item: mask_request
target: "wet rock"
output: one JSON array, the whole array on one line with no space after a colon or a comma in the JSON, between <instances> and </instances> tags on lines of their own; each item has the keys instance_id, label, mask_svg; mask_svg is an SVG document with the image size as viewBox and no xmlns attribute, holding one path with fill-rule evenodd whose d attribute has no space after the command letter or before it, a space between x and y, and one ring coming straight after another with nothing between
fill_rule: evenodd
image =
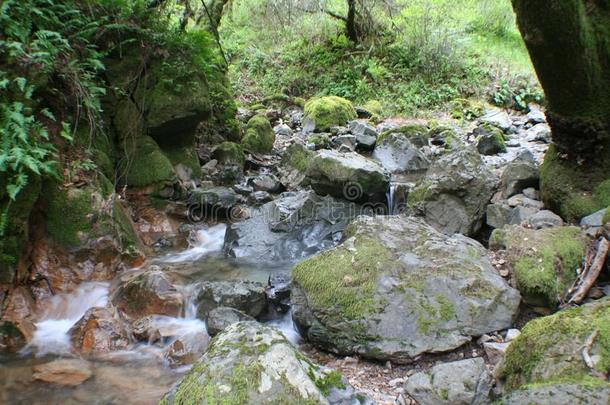
<instances>
[{"instance_id":1,"label":"wet rock","mask_svg":"<svg viewBox=\"0 0 610 405\"><path fill-rule=\"evenodd\" d=\"M32 338L36 328L32 317L35 313L36 304L28 288L19 286L10 290L7 297L0 295L0 299L4 300L4 305L0 322L0 351L16 352L25 346Z\"/></svg>"},{"instance_id":2,"label":"wet rock","mask_svg":"<svg viewBox=\"0 0 610 405\"><path fill-rule=\"evenodd\" d=\"M507 263L513 270L513 276L525 302L535 306L555 306L573 283L576 277L576 269L580 266L586 246L586 238L577 227L557 227L535 230L525 228L518 226L505 226L504 228L494 230L489 241L490 248L494 250L505 250Z\"/></svg>"},{"instance_id":3,"label":"wet rock","mask_svg":"<svg viewBox=\"0 0 610 405\"><path fill-rule=\"evenodd\" d=\"M292 260L306 257L320 250L333 246L343 230L351 219L362 212L361 208L353 204L338 201L330 197L320 197L311 190L304 190L297 193L291 192L283 193L280 197L258 209L251 210L251 218L229 225L225 236L224 251L230 256L255 260L275 261Z\"/></svg>"},{"instance_id":4,"label":"wet rock","mask_svg":"<svg viewBox=\"0 0 610 405\"><path fill-rule=\"evenodd\" d=\"M90 363L86 361L77 359L61 359L34 366L34 370L33 379L62 386L76 386L81 384L90 378L92 374Z\"/></svg>"},{"instance_id":5,"label":"wet rock","mask_svg":"<svg viewBox=\"0 0 610 405\"><path fill-rule=\"evenodd\" d=\"M268 192L264 191L256 191L249 196L248 200L251 204L256 205L260 205L264 204L273 200L273 198Z\"/></svg>"},{"instance_id":6,"label":"wet rock","mask_svg":"<svg viewBox=\"0 0 610 405\"><path fill-rule=\"evenodd\" d=\"M263 191L271 193L276 193L281 190L281 186L280 182L276 176L269 173L265 173L255 177L248 180L248 184L253 187L255 191Z\"/></svg>"},{"instance_id":7,"label":"wet rock","mask_svg":"<svg viewBox=\"0 0 610 405\"><path fill-rule=\"evenodd\" d=\"M540 123L527 130L526 140L530 142L536 142L551 143L551 130L549 126L545 123Z\"/></svg>"},{"instance_id":8,"label":"wet rock","mask_svg":"<svg viewBox=\"0 0 610 405\"><path fill-rule=\"evenodd\" d=\"M490 403L490 394L493 381L491 374L487 371L485 363L481 357L441 364L434 367L428 372L417 373L409 378L405 386L407 393L422 405L437 405L441 404L454 405L480 405Z\"/></svg>"},{"instance_id":9,"label":"wet rock","mask_svg":"<svg viewBox=\"0 0 610 405\"><path fill-rule=\"evenodd\" d=\"M283 309L287 310L286 303L290 299L291 281L291 277L289 272L277 272L272 274L269 278L269 284L266 290L267 297L270 302L277 306L284 307Z\"/></svg>"},{"instance_id":10,"label":"wet rock","mask_svg":"<svg viewBox=\"0 0 610 405\"><path fill-rule=\"evenodd\" d=\"M232 208L238 203L237 194L232 188L224 187L213 187L215 188L200 190L195 190L189 198L189 210L191 217L195 220L199 220L205 218L217 220L218 219L230 217Z\"/></svg>"},{"instance_id":11,"label":"wet rock","mask_svg":"<svg viewBox=\"0 0 610 405\"><path fill-rule=\"evenodd\" d=\"M533 215L527 219L527 222L531 228L536 229L540 229L561 226L563 226L564 223L561 217L550 211L546 210L542 210Z\"/></svg>"},{"instance_id":12,"label":"wet rock","mask_svg":"<svg viewBox=\"0 0 610 405\"><path fill-rule=\"evenodd\" d=\"M507 165L501 177L503 197L508 198L519 193L524 189L532 187L537 189L539 186L539 170L537 165L531 152L523 152L515 160Z\"/></svg>"},{"instance_id":13,"label":"wet rock","mask_svg":"<svg viewBox=\"0 0 610 405\"><path fill-rule=\"evenodd\" d=\"M234 308L228 307L217 307L209 312L206 323L208 332L212 337L226 329L230 325L243 321L255 321L254 318Z\"/></svg>"},{"instance_id":14,"label":"wet rock","mask_svg":"<svg viewBox=\"0 0 610 405\"><path fill-rule=\"evenodd\" d=\"M173 316L179 316L182 310L182 306L183 300L182 296L170 282L164 272L154 265L149 270L130 273L122 277L118 285L112 293L112 302L115 307L129 318L135 319L154 314Z\"/></svg>"},{"instance_id":15,"label":"wet rock","mask_svg":"<svg viewBox=\"0 0 610 405\"><path fill-rule=\"evenodd\" d=\"M233 190L238 194L244 196L248 196L254 192L254 190L252 186L242 184L238 184L233 186Z\"/></svg>"},{"instance_id":16,"label":"wet rock","mask_svg":"<svg viewBox=\"0 0 610 405\"><path fill-rule=\"evenodd\" d=\"M512 211L512 208L506 204L502 203L495 204L491 204L487 206L486 215L486 222L490 227L495 228L501 228L505 225L509 223Z\"/></svg>"},{"instance_id":17,"label":"wet rock","mask_svg":"<svg viewBox=\"0 0 610 405\"><path fill-rule=\"evenodd\" d=\"M311 151L300 141L295 141L287 148L285 152L278 170L281 182L287 189L295 189L301 186L305 178L306 171L310 164L312 159L315 154Z\"/></svg>"},{"instance_id":18,"label":"wet rock","mask_svg":"<svg viewBox=\"0 0 610 405\"><path fill-rule=\"evenodd\" d=\"M323 369L308 360L294 348L278 330L255 322L240 322L230 326L215 338L204 355L194 366L191 371L168 392L160 402L164 404L198 403L205 402L204 394L217 398L222 398L228 403L294 403L329 404L327 396L335 390L343 390L347 386L340 373Z\"/></svg>"},{"instance_id":19,"label":"wet rock","mask_svg":"<svg viewBox=\"0 0 610 405\"><path fill-rule=\"evenodd\" d=\"M486 166L477 152L471 148L460 148L450 152L433 163L424 177L418 181L408 197L408 206L417 214L425 217L427 222L445 234L461 233L465 235L475 235L481 227L487 206L493 194L496 183L496 178Z\"/></svg>"},{"instance_id":20,"label":"wet rock","mask_svg":"<svg viewBox=\"0 0 610 405\"><path fill-rule=\"evenodd\" d=\"M313 157L306 174L305 183L310 185L317 193L346 199L350 201L365 201L379 202L385 200L385 194L389 186L390 175L381 165L356 153L341 153L331 150L321 150Z\"/></svg>"},{"instance_id":21,"label":"wet rock","mask_svg":"<svg viewBox=\"0 0 610 405\"><path fill-rule=\"evenodd\" d=\"M206 320L210 311L218 307L229 307L237 309L255 318L262 314L267 304L263 284L249 281L227 281L209 282L205 281L200 286L196 301L197 309L197 315L199 319Z\"/></svg>"},{"instance_id":22,"label":"wet rock","mask_svg":"<svg viewBox=\"0 0 610 405\"><path fill-rule=\"evenodd\" d=\"M110 309L97 307L89 309L78 322L70 329L69 333L73 348L82 354L103 353L125 349L129 346L129 335L124 325L121 321Z\"/></svg>"},{"instance_id":23,"label":"wet rock","mask_svg":"<svg viewBox=\"0 0 610 405\"><path fill-rule=\"evenodd\" d=\"M585 227L600 227L604 225L604 221L603 220L605 215L608 208L597 211L592 214L581 219L580 226Z\"/></svg>"},{"instance_id":24,"label":"wet rock","mask_svg":"<svg viewBox=\"0 0 610 405\"><path fill-rule=\"evenodd\" d=\"M292 292L293 318L305 338L322 349L341 354L357 354L366 358L403 363L410 362L421 353L435 353L452 350L471 340L475 336L509 327L517 310L520 299L518 292L508 286L491 265L485 249L477 242L461 235L445 236L419 219L395 216L391 217L360 217L349 226L348 239L341 245L307 260L294 267Z\"/></svg>"},{"instance_id":25,"label":"wet rock","mask_svg":"<svg viewBox=\"0 0 610 405\"><path fill-rule=\"evenodd\" d=\"M381 137L372 155L373 159L379 161L384 168L392 173L416 173L426 171L430 165L428 158L417 148L410 142L404 134L400 133L390 133Z\"/></svg>"},{"instance_id":26,"label":"wet rock","mask_svg":"<svg viewBox=\"0 0 610 405\"><path fill-rule=\"evenodd\" d=\"M177 367L193 363L199 359L204 352L208 345L210 340L209 335L202 330L190 330L182 333L171 342L166 348L163 353L164 358L168 361L171 367Z\"/></svg>"},{"instance_id":27,"label":"wet rock","mask_svg":"<svg viewBox=\"0 0 610 405\"><path fill-rule=\"evenodd\" d=\"M607 403L610 386L605 377L608 370L607 355L607 344L610 332L607 326L610 318L610 300L606 298L579 307L558 312L552 315L535 319L527 323L521 331L521 335L510 344L503 361L498 367L496 373L506 393L515 400L522 398L539 398L543 401L534 403L558 403L555 397L549 398L555 392L559 393L557 399L562 401L566 398L574 399L574 395L566 397L564 388L573 385L577 403L599 403L593 400L601 395L605 398L601 403ZM584 359L585 352L589 360L589 366ZM549 390L538 390L546 386ZM578 398L581 393L587 396Z\"/></svg>"},{"instance_id":28,"label":"wet rock","mask_svg":"<svg viewBox=\"0 0 610 405\"><path fill-rule=\"evenodd\" d=\"M499 109L490 109L485 115L480 118L480 122L488 124L498 128L505 132L506 132L512 127L512 122L507 112Z\"/></svg>"}]
</instances>

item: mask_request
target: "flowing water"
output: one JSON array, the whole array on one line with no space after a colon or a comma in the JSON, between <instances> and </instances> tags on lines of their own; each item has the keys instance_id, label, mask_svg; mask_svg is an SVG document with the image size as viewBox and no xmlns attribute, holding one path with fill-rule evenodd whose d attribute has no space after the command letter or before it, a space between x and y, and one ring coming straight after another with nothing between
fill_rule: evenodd
<instances>
[{"instance_id":1,"label":"flowing water","mask_svg":"<svg viewBox=\"0 0 610 405\"><path fill-rule=\"evenodd\" d=\"M176 339L193 334L207 340L206 324L197 318L194 300L196 283L205 280L215 281L244 279L266 282L272 272L289 270L293 263L256 263L228 258L221 254L226 227L223 223L195 233L191 239L189 247L185 250L168 254L152 260L170 274L185 298L184 316L180 318L161 316L154 316L155 326L163 336L169 336L163 346L140 343L131 345L127 350L113 352L87 359L92 370L92 377L76 387L56 385L34 380L34 367L57 359L73 357L68 330L92 307L104 307L108 304L111 282L84 282L70 294L58 294L50 299L35 324L36 328L32 341L17 355L0 357L0 404L123 404L155 404L161 397L191 366L171 367L165 355L166 350ZM272 320L268 323L281 330L292 343L299 344L301 339L288 312L278 319Z\"/></svg>"}]
</instances>

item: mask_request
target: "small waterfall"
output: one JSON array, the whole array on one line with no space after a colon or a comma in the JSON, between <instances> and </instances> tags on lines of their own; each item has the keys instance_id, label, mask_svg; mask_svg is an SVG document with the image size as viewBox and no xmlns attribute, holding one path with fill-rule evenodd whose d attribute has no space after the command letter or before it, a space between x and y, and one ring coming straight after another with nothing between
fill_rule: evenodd
<instances>
[{"instance_id":1,"label":"small waterfall","mask_svg":"<svg viewBox=\"0 0 610 405\"><path fill-rule=\"evenodd\" d=\"M51 298L46 310L41 320L35 324L36 330L31 341L23 350L24 353L35 352L37 356L43 356L47 354L66 354L70 352L71 346L70 339L68 332L89 309L95 307L105 307L108 302L108 296L110 284L105 282L87 282L79 285L76 290L68 294L58 294Z\"/></svg>"},{"instance_id":2,"label":"small waterfall","mask_svg":"<svg viewBox=\"0 0 610 405\"><path fill-rule=\"evenodd\" d=\"M203 257L208 254L221 251L223 246L226 230L226 224L219 224L209 228L196 231L193 238L189 241L190 245L190 248L178 253L170 254L157 260L163 263L175 263L195 261Z\"/></svg>"},{"instance_id":3,"label":"small waterfall","mask_svg":"<svg viewBox=\"0 0 610 405\"><path fill-rule=\"evenodd\" d=\"M395 196L396 190L398 186L398 183L390 183L390 186L388 192L386 193L387 201L387 214L390 215L395 215Z\"/></svg>"},{"instance_id":4,"label":"small waterfall","mask_svg":"<svg viewBox=\"0 0 610 405\"><path fill-rule=\"evenodd\" d=\"M303 339L299 333L292 319L292 311L290 310L280 319L269 321L267 324L276 328L279 329L290 342L296 345L302 344Z\"/></svg>"}]
</instances>

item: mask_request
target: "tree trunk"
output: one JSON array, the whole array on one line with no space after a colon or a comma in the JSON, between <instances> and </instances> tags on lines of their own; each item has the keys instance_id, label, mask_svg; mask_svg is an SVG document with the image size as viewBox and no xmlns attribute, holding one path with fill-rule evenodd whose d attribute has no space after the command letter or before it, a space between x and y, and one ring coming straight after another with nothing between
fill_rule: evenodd
<instances>
[{"instance_id":1,"label":"tree trunk","mask_svg":"<svg viewBox=\"0 0 610 405\"><path fill-rule=\"evenodd\" d=\"M512 0L518 24L547 100L547 118L552 130L553 142L541 170L541 191L545 204L569 221L575 221L584 216L610 205L610 0Z\"/></svg>"},{"instance_id":2,"label":"tree trunk","mask_svg":"<svg viewBox=\"0 0 610 405\"><path fill-rule=\"evenodd\" d=\"M610 137L610 0L512 0L518 23L540 81L547 97L549 110L548 119L553 131L553 139L560 152L582 157L595 150Z\"/></svg>"},{"instance_id":3,"label":"tree trunk","mask_svg":"<svg viewBox=\"0 0 610 405\"><path fill-rule=\"evenodd\" d=\"M348 0L348 9L347 16L345 20L346 28L346 35L352 42L357 43L359 42L359 38L356 23L356 0Z\"/></svg>"}]
</instances>

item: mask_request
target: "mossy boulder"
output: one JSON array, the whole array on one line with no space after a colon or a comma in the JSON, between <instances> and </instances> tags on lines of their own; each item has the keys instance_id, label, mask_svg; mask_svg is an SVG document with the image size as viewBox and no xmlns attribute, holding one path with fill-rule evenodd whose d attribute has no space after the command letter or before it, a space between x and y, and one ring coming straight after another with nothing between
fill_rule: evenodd
<instances>
[{"instance_id":1,"label":"mossy boulder","mask_svg":"<svg viewBox=\"0 0 610 405\"><path fill-rule=\"evenodd\" d=\"M330 147L331 143L330 137L326 134L312 134L314 135L310 135L307 139L307 143L309 144L313 144L315 149L317 150L322 149L327 149Z\"/></svg>"},{"instance_id":2,"label":"mossy boulder","mask_svg":"<svg viewBox=\"0 0 610 405\"><path fill-rule=\"evenodd\" d=\"M324 132L329 131L331 127L346 125L348 121L353 120L357 118L357 114L351 102L343 98L334 96L321 97L310 99L305 105L303 122L304 128L310 132Z\"/></svg>"},{"instance_id":3,"label":"mossy boulder","mask_svg":"<svg viewBox=\"0 0 610 405\"><path fill-rule=\"evenodd\" d=\"M503 130L488 124L483 124L474 131L474 135L477 136L477 150L483 155L494 155L500 153L505 153L507 150Z\"/></svg>"},{"instance_id":4,"label":"mossy boulder","mask_svg":"<svg viewBox=\"0 0 610 405\"><path fill-rule=\"evenodd\" d=\"M126 141L133 144L127 147L127 152L120 166L121 173L124 173L124 182L129 186L138 187L171 185L175 181L176 175L172 163L153 139L148 136L143 136L133 141Z\"/></svg>"},{"instance_id":5,"label":"mossy boulder","mask_svg":"<svg viewBox=\"0 0 610 405\"><path fill-rule=\"evenodd\" d=\"M329 404L326 396L337 391L344 391L347 386L340 373L322 368L309 360L297 351L277 329L254 322L239 322L229 326L212 340L208 349L203 356L193 367L161 400L160 405L183 404Z\"/></svg>"},{"instance_id":6,"label":"mossy boulder","mask_svg":"<svg viewBox=\"0 0 610 405\"><path fill-rule=\"evenodd\" d=\"M311 160L306 173L304 184L310 185L317 193L359 202L378 202L385 201L385 195L389 186L390 175L381 165L374 161L354 152L342 153L332 150L320 150Z\"/></svg>"},{"instance_id":7,"label":"mossy boulder","mask_svg":"<svg viewBox=\"0 0 610 405\"><path fill-rule=\"evenodd\" d=\"M420 124L413 123L407 124L383 132L379 137L377 141L379 143L381 143L392 135L395 137L398 135L404 137L415 146L420 147L427 146L430 135L430 131L427 126Z\"/></svg>"},{"instance_id":8,"label":"mossy boulder","mask_svg":"<svg viewBox=\"0 0 610 405\"><path fill-rule=\"evenodd\" d=\"M382 103L377 100L368 100L363 107L371 113L373 117L377 116L379 117L383 115L383 108Z\"/></svg>"},{"instance_id":9,"label":"mossy boulder","mask_svg":"<svg viewBox=\"0 0 610 405\"><path fill-rule=\"evenodd\" d=\"M467 235L474 235L480 230L487 206L496 188L497 180L495 176L486 166L477 151L469 147L461 147L451 151L439 159L432 163L425 176L418 181L408 197L408 206L414 213L425 217L427 221L437 229L447 234L460 233Z\"/></svg>"},{"instance_id":10,"label":"mossy boulder","mask_svg":"<svg viewBox=\"0 0 610 405\"><path fill-rule=\"evenodd\" d=\"M519 226L507 226L494 230L490 240L490 249L506 249L508 263L512 268L517 287L520 291L525 302L538 306L556 306L564 296L577 277L577 270L581 264L587 245L587 239L577 227L556 227L536 230L524 228Z\"/></svg>"},{"instance_id":11,"label":"mossy boulder","mask_svg":"<svg viewBox=\"0 0 610 405\"><path fill-rule=\"evenodd\" d=\"M321 253L297 265L293 270L293 285L292 290L293 318L306 339L325 350L341 354L358 355L371 359L407 363L424 353L436 353L450 351L470 341L472 337L509 327L517 311L520 300L519 293L508 285L497 273L488 259L486 250L477 242L461 235L445 236L419 219L399 216L386 217L359 217L345 231L346 240L336 248Z\"/></svg>"},{"instance_id":12,"label":"mossy boulder","mask_svg":"<svg viewBox=\"0 0 610 405\"><path fill-rule=\"evenodd\" d=\"M267 117L262 114L257 114L248 121L247 126L246 133L242 141L242 146L247 150L257 153L268 153L272 151L275 140L275 134Z\"/></svg>"},{"instance_id":13,"label":"mossy boulder","mask_svg":"<svg viewBox=\"0 0 610 405\"><path fill-rule=\"evenodd\" d=\"M505 405L542 404L565 405L578 405L601 404L607 403L610 396L610 384L607 384L600 380L588 379L581 381L572 381L559 379L558 381L552 381L544 383L526 385L497 400L494 404Z\"/></svg>"},{"instance_id":14,"label":"mossy boulder","mask_svg":"<svg viewBox=\"0 0 610 405\"><path fill-rule=\"evenodd\" d=\"M245 160L245 155L243 149L241 145L233 142L223 142L215 148L212 154L212 158L216 159L220 164L237 165L243 167Z\"/></svg>"},{"instance_id":15,"label":"mossy boulder","mask_svg":"<svg viewBox=\"0 0 610 405\"><path fill-rule=\"evenodd\" d=\"M530 321L522 330L520 336L515 339L508 348L504 359L497 368L497 375L508 392L520 389L532 389L555 385L574 385L608 392L610 386L605 377L610 371L610 300L606 298L580 307L562 311L555 314ZM585 349L591 360L593 368L589 368L583 359Z\"/></svg>"},{"instance_id":16,"label":"mossy boulder","mask_svg":"<svg viewBox=\"0 0 610 405\"><path fill-rule=\"evenodd\" d=\"M610 142L605 145L599 145L599 155L592 161L575 162L558 153L555 146L551 145L545 156L544 162L540 169L540 186L542 198L546 206L559 214L565 220L569 222L576 222L583 217L591 214L610 205Z\"/></svg>"},{"instance_id":17,"label":"mossy boulder","mask_svg":"<svg viewBox=\"0 0 610 405\"><path fill-rule=\"evenodd\" d=\"M189 179L200 179L202 175L201 166L197 154L193 145L182 146L170 147L162 150L163 154L167 157L177 173L183 172L187 172ZM182 170L180 170L180 166L182 166Z\"/></svg>"}]
</instances>

